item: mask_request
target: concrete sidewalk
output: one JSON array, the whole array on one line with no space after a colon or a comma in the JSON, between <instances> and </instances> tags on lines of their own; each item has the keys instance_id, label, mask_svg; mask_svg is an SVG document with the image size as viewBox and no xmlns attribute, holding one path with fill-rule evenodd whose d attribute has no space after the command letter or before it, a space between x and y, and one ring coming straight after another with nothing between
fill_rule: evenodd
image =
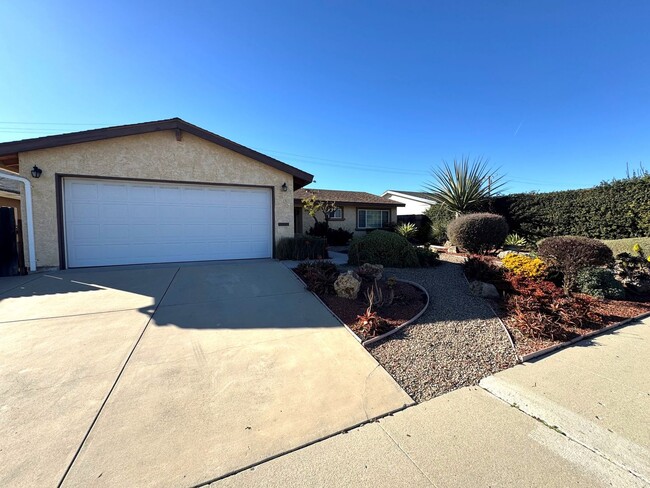
<instances>
[{"instance_id":1,"label":"concrete sidewalk","mask_svg":"<svg viewBox=\"0 0 650 488\"><path fill-rule=\"evenodd\" d=\"M518 366L485 379L479 387L465 388L410 408L396 414L213 483L212 488L250 486L292 487L315 486L410 486L462 487L473 486L542 486L546 487L585 486L648 487L650 479L650 318L558 352L552 356Z\"/></svg>"}]
</instances>

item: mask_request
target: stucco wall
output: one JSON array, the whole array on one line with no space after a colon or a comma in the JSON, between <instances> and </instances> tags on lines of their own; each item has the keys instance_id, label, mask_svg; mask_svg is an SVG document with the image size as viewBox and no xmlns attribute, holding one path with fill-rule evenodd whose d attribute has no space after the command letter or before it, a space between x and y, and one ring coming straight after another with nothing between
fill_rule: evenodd
<instances>
[{"instance_id":1,"label":"stucco wall","mask_svg":"<svg viewBox=\"0 0 650 488\"><path fill-rule=\"evenodd\" d=\"M403 203L407 206L403 207L397 207L397 215L414 215L423 214L431 206L428 204L420 202L407 198L402 197L397 195L387 195L390 199L400 203Z\"/></svg>"},{"instance_id":2,"label":"stucco wall","mask_svg":"<svg viewBox=\"0 0 650 488\"><path fill-rule=\"evenodd\" d=\"M183 133L181 141L177 141L174 131L163 131L145 134L129 136L28 152L19 154L20 174L32 180L33 203L37 264L38 268L59 267L59 255L56 205L55 174L62 174L162 180L171 181L273 186L275 198L275 219L274 226L276 242L282 237L293 236L293 176L227 149L187 133ZM31 178L30 171L34 164L44 170L40 179ZM286 182L289 191L283 192L280 187ZM288 226L279 227L278 222L288 222Z\"/></svg>"},{"instance_id":3,"label":"stucco wall","mask_svg":"<svg viewBox=\"0 0 650 488\"><path fill-rule=\"evenodd\" d=\"M356 230L357 218L356 213L358 208L368 208L361 206L343 206L343 220L330 220L329 224L330 228L335 229L342 228L350 232L353 232L355 236L360 236L364 235L368 232L364 230ZM302 212L303 228L303 232L306 233L314 224L314 220L304 209ZM390 208L390 221L396 224L397 218L395 208ZM317 217L320 222L324 221L324 216L321 211Z\"/></svg>"}]
</instances>

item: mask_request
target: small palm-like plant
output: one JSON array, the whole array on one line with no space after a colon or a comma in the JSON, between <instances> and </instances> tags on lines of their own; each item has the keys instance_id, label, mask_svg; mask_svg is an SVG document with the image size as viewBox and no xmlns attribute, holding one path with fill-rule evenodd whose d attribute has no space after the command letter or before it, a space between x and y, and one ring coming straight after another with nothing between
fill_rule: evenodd
<instances>
[{"instance_id":1,"label":"small palm-like plant","mask_svg":"<svg viewBox=\"0 0 650 488\"><path fill-rule=\"evenodd\" d=\"M410 223L404 223L397 226L395 230L400 235L408 239L414 237L418 229L415 224L408 222Z\"/></svg>"},{"instance_id":2,"label":"small palm-like plant","mask_svg":"<svg viewBox=\"0 0 650 488\"><path fill-rule=\"evenodd\" d=\"M506 238L504 245L508 246L521 247L523 248L529 246L528 242L525 238L521 236L516 233L510 233Z\"/></svg>"},{"instance_id":3,"label":"small palm-like plant","mask_svg":"<svg viewBox=\"0 0 650 488\"><path fill-rule=\"evenodd\" d=\"M451 165L444 160L442 167L433 169L432 173L434 181L426 184L425 188L434 201L444 206L457 216L474 210L489 198L499 192L504 186L503 176L498 176L496 170L491 170L488 165L489 161L480 157L470 162L468 157L463 157L459 160L455 158Z\"/></svg>"}]
</instances>

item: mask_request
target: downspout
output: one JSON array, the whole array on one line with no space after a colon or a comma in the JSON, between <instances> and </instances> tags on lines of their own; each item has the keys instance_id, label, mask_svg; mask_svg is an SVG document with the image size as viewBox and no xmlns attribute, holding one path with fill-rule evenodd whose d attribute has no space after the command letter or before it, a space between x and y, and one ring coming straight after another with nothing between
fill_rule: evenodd
<instances>
[{"instance_id":1,"label":"downspout","mask_svg":"<svg viewBox=\"0 0 650 488\"><path fill-rule=\"evenodd\" d=\"M27 223L28 253L30 265L30 271L35 272L36 270L36 259L34 234L33 219L32 202L31 183L27 178L7 172L3 170L0 170L0 178L3 178L16 181L23 183L25 191L26 221Z\"/></svg>"}]
</instances>

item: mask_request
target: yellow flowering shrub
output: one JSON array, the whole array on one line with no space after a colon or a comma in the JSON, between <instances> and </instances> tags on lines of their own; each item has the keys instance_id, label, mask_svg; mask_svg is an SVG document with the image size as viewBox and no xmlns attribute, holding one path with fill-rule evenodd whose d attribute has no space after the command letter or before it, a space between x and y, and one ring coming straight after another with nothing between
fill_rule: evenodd
<instances>
[{"instance_id":1,"label":"yellow flowering shrub","mask_svg":"<svg viewBox=\"0 0 650 488\"><path fill-rule=\"evenodd\" d=\"M545 276L547 271L547 265L539 258L521 254L511 253L502 258L504 268L517 275L521 275L533 278L541 278Z\"/></svg>"}]
</instances>

